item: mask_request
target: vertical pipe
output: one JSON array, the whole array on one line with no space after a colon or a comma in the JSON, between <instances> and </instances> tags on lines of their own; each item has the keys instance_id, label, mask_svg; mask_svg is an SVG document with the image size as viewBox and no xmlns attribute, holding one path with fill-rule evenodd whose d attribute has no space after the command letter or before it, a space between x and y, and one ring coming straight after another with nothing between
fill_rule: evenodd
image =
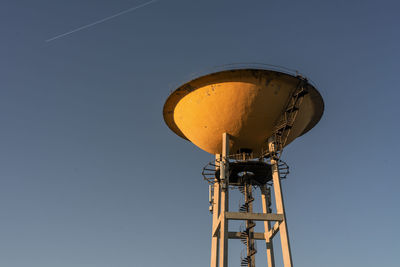
<instances>
[{"instance_id":1,"label":"vertical pipe","mask_svg":"<svg viewBox=\"0 0 400 267\"><path fill-rule=\"evenodd\" d=\"M280 224L279 229L281 241L282 251L283 257L284 267L293 267L289 240L289 236L287 227L284 203L282 195L281 184L279 174L278 163L275 159L271 158L273 183L275 196L276 205L277 213L283 215L283 220ZM275 138L271 136L268 140L269 151L276 151L275 142Z\"/></svg>"},{"instance_id":2,"label":"vertical pipe","mask_svg":"<svg viewBox=\"0 0 400 267\"><path fill-rule=\"evenodd\" d=\"M212 205L213 203L213 185L209 184L209 204Z\"/></svg>"},{"instance_id":3,"label":"vertical pipe","mask_svg":"<svg viewBox=\"0 0 400 267\"><path fill-rule=\"evenodd\" d=\"M213 232L215 228L218 221L220 206L220 184L218 179L216 179L213 186L214 186L212 201L213 209L213 211L212 232ZM212 236L211 255L211 259L210 266L213 267L217 267L218 265L218 236ZM216 153L215 157L216 157L215 162L216 168L216 172L219 168L220 160L220 155Z\"/></svg>"},{"instance_id":4,"label":"vertical pipe","mask_svg":"<svg viewBox=\"0 0 400 267\"><path fill-rule=\"evenodd\" d=\"M270 221L264 221L264 225L265 231L264 237L266 242L267 258L268 267L275 267L275 264L273 246L272 239L270 239L269 234L269 230L271 229L271 225ZM270 194L270 189L265 185L261 188L262 198L262 203L263 213L269 213L268 208L270 204L268 195Z\"/></svg>"},{"instance_id":5,"label":"vertical pipe","mask_svg":"<svg viewBox=\"0 0 400 267\"><path fill-rule=\"evenodd\" d=\"M228 221L225 216L225 212L227 212L229 208L229 177L228 173L229 169L229 161L228 157L229 155L229 136L227 133L223 133L222 140L222 158L220 166L221 195L220 218L221 222L220 231L220 238L219 242L220 250L219 259L220 257L220 262L219 267L228 267Z\"/></svg>"}]
</instances>

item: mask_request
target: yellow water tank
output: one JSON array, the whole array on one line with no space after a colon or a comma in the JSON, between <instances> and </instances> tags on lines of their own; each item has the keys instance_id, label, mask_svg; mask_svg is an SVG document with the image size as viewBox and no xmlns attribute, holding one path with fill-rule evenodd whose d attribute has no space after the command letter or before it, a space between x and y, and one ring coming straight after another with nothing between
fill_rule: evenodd
<instances>
[{"instance_id":1,"label":"yellow water tank","mask_svg":"<svg viewBox=\"0 0 400 267\"><path fill-rule=\"evenodd\" d=\"M266 139L271 136L275 125L284 111L289 99L301 80L299 77L276 71L261 69L233 69L210 74L195 79L179 87L168 97L163 110L164 119L169 128L181 137L188 140L200 148L212 154L220 154L222 146L222 134L226 131L230 136L230 150L233 154L240 149L250 149L257 154L264 148ZM300 107L294 124L290 132L286 145L315 126L320 119L324 109L323 99L315 87L307 83L306 88L309 93L305 95Z\"/></svg>"}]
</instances>

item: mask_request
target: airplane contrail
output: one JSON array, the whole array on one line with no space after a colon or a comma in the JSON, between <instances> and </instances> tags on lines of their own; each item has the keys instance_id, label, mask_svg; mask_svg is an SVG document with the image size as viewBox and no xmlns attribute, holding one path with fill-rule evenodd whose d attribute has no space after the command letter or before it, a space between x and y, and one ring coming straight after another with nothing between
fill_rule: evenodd
<instances>
[{"instance_id":1,"label":"airplane contrail","mask_svg":"<svg viewBox=\"0 0 400 267\"><path fill-rule=\"evenodd\" d=\"M129 12L131 12L138 9L158 1L159 0L152 0L148 2L142 4L128 9L110 16L94 22L80 27L70 31L53 37L46 40L44 41L46 42L50 42L55 40L66 36L71 34L91 27L109 20Z\"/></svg>"}]
</instances>

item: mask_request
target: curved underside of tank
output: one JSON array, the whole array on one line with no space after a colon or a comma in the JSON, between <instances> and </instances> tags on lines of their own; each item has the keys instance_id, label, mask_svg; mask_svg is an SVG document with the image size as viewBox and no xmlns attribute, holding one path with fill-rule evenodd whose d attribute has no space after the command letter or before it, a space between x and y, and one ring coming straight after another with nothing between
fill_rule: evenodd
<instances>
[{"instance_id":1,"label":"curved underside of tank","mask_svg":"<svg viewBox=\"0 0 400 267\"><path fill-rule=\"evenodd\" d=\"M214 73L200 77L181 86L169 96L164 106L163 113L165 122L171 130L181 137L188 140L200 148L212 154L220 154L222 146L222 134L226 131L230 136L230 150L232 154L241 149L250 149L258 155L265 146L265 142L273 133L273 128L285 109L289 99L299 83L300 78L287 74L271 70L255 69L236 69ZM305 95L292 128L287 139L286 145L305 133L315 126L321 118L324 108L323 100L320 94L311 84L306 84L308 93Z\"/></svg>"}]
</instances>

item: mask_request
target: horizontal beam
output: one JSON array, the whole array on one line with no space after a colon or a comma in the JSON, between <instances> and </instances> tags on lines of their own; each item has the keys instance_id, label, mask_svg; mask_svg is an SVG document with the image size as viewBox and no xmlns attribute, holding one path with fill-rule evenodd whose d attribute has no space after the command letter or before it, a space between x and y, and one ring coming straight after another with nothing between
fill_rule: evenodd
<instances>
[{"instance_id":1,"label":"horizontal beam","mask_svg":"<svg viewBox=\"0 0 400 267\"><path fill-rule=\"evenodd\" d=\"M228 234L228 238L231 239L241 239L240 234L241 236L241 232L229 232ZM253 233L253 239L256 240L265 240L264 233Z\"/></svg>"},{"instance_id":2,"label":"horizontal beam","mask_svg":"<svg viewBox=\"0 0 400 267\"><path fill-rule=\"evenodd\" d=\"M231 220L245 220L264 221L283 221L283 218L284 220L283 214L263 213L251 213L233 212L225 212L225 215L226 219Z\"/></svg>"}]
</instances>

